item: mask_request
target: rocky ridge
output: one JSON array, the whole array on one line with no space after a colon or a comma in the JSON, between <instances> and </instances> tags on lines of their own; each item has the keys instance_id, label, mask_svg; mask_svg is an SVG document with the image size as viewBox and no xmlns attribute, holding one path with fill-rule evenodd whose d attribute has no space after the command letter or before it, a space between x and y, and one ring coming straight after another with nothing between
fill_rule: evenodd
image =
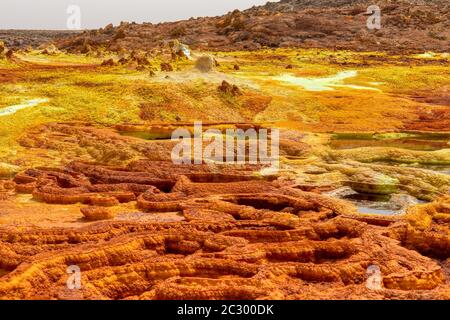
<instances>
[{"instance_id":1,"label":"rocky ridge","mask_svg":"<svg viewBox=\"0 0 450 320\"><path fill-rule=\"evenodd\" d=\"M154 24L150 23L139 24L123 22L118 26L109 25L102 29L87 31L68 39L63 39L57 42L59 47L74 52L79 52L88 45L93 48L100 47L113 51L132 50L140 49L145 50L155 49L171 39L177 39L195 49L224 51L241 50L254 50L264 48L293 47L343 49L363 51L418 52L430 51L445 52L449 50L449 20L450 9L447 1L437 0L429 1L407 0L397 1L383 0L376 3L380 8L382 16L381 30L369 30L366 25L368 17L367 8L375 3L365 0L351 1L347 0L331 1L285 0L278 2L270 2L263 6L255 7L242 11L236 10L223 16L198 18L175 22Z\"/></svg>"}]
</instances>

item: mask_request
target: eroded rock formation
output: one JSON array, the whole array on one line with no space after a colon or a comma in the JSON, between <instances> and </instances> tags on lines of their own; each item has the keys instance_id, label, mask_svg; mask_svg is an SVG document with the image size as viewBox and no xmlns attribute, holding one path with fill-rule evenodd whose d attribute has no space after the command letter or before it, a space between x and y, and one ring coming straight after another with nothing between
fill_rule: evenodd
<instances>
[{"instance_id":1,"label":"eroded rock formation","mask_svg":"<svg viewBox=\"0 0 450 320\"><path fill-rule=\"evenodd\" d=\"M207 166L177 166L169 162L143 160L130 162L125 168L74 162L61 169L44 168L30 169L18 174L14 181L17 192L32 193L36 200L52 203L69 203L82 202L90 206L81 208L82 213L93 220L112 218L108 210L121 202L133 203L145 215L175 211L184 218L178 222L134 222L114 220L88 224L81 228L51 228L22 230L0 229L0 297L8 299L54 298L59 299L316 299L369 298L413 299L450 299L448 260L450 252L449 217L449 198L445 197L431 204L411 208L406 217L368 218L358 215L355 208L346 202L315 193L302 191L291 183L254 176L255 167L225 167L212 170ZM77 265L82 273L82 286L80 290L67 289L67 267ZM380 269L381 285L378 289L367 285L367 271L372 265ZM12 189L10 181L4 189Z\"/></svg>"}]
</instances>

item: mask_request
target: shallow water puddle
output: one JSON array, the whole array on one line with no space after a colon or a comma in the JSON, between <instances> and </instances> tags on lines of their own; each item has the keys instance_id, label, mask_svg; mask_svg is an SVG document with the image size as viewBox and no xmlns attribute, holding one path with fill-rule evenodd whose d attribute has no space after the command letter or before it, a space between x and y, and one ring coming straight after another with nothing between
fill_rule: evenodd
<instances>
[{"instance_id":1,"label":"shallow water puddle","mask_svg":"<svg viewBox=\"0 0 450 320\"><path fill-rule=\"evenodd\" d=\"M330 142L330 147L335 150L342 150L369 147L387 147L412 150L425 151L433 151L450 148L450 137L445 134L436 135L420 134L415 134L411 135L407 134L396 133L388 134L382 135L368 135L362 136L347 134L337 134L333 136Z\"/></svg>"},{"instance_id":2,"label":"shallow water puddle","mask_svg":"<svg viewBox=\"0 0 450 320\"><path fill-rule=\"evenodd\" d=\"M402 206L391 202L391 197L388 195L381 195L367 194L355 193L342 197L342 198L351 202L357 207L359 212L365 214L374 214L389 215L393 215L401 213Z\"/></svg>"},{"instance_id":3,"label":"shallow water puddle","mask_svg":"<svg viewBox=\"0 0 450 320\"><path fill-rule=\"evenodd\" d=\"M394 215L403 214L408 207L425 202L406 194L397 194L387 195L379 194L359 193L347 187L344 187L324 194L348 201L355 205L357 208L359 213L365 214L384 215Z\"/></svg>"},{"instance_id":4,"label":"shallow water puddle","mask_svg":"<svg viewBox=\"0 0 450 320\"><path fill-rule=\"evenodd\" d=\"M335 90L335 87L341 87L359 90L369 90L382 92L377 88L349 84L345 84L343 81L350 78L356 77L358 74L358 72L354 70L344 71L338 73L334 76L319 78L315 78L299 77L287 74L275 77L272 78L272 79L297 85L302 86L305 90L312 91L330 91Z\"/></svg>"},{"instance_id":5,"label":"shallow water puddle","mask_svg":"<svg viewBox=\"0 0 450 320\"><path fill-rule=\"evenodd\" d=\"M171 133L159 133L155 132L139 131L119 131L119 134L123 136L127 136L141 139L146 140L170 140L171 138Z\"/></svg>"},{"instance_id":6,"label":"shallow water puddle","mask_svg":"<svg viewBox=\"0 0 450 320\"><path fill-rule=\"evenodd\" d=\"M15 105L0 109L0 117L2 116L6 116L11 115L15 113L20 110L27 108L35 107L42 103L45 103L49 101L49 99L43 98L38 98L36 99L32 99L25 102L21 104Z\"/></svg>"},{"instance_id":7,"label":"shallow water puddle","mask_svg":"<svg viewBox=\"0 0 450 320\"><path fill-rule=\"evenodd\" d=\"M335 140L331 140L330 147L336 150L340 150L360 148L365 147L388 147L404 149L412 150L427 151L434 151L444 149L450 147L447 141L437 141L422 139L403 139L381 140L373 140L351 139L339 139Z\"/></svg>"}]
</instances>

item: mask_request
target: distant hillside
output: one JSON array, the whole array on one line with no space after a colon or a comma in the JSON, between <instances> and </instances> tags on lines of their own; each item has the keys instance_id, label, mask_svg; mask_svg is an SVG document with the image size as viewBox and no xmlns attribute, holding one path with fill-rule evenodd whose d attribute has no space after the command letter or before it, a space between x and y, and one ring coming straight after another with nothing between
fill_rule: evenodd
<instances>
[{"instance_id":1,"label":"distant hillside","mask_svg":"<svg viewBox=\"0 0 450 320\"><path fill-rule=\"evenodd\" d=\"M28 46L37 47L48 42L54 41L56 39L60 39L73 36L79 33L78 31L64 31L42 30L0 30L0 41L5 42L8 47L13 48L25 48Z\"/></svg>"},{"instance_id":2,"label":"distant hillside","mask_svg":"<svg viewBox=\"0 0 450 320\"><path fill-rule=\"evenodd\" d=\"M393 52L414 51L450 51L450 1L446 0L421 1L417 0L390 1L356 0L284 0L241 11L236 10L220 17L208 17L167 23L151 24L122 23L115 27L111 25L101 29L89 31L57 41L58 47L72 51L82 51L87 45L94 47L101 46L113 51L140 49L148 50L157 47L169 39L178 39L194 48L201 49L226 51L231 50L251 50L266 47L310 47L372 51L389 51ZM367 7L375 3L382 9L382 30L368 30L366 26L367 17Z\"/></svg>"}]
</instances>

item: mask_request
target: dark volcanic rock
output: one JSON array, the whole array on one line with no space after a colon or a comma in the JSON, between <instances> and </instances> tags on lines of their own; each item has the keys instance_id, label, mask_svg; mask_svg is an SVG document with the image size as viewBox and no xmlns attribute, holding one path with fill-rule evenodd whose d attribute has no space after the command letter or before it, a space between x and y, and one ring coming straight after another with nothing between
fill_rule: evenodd
<instances>
[{"instance_id":1,"label":"dark volcanic rock","mask_svg":"<svg viewBox=\"0 0 450 320\"><path fill-rule=\"evenodd\" d=\"M218 89L222 92L228 94L235 96L240 95L242 94L241 90L235 85L231 85L231 84L224 80Z\"/></svg>"}]
</instances>

